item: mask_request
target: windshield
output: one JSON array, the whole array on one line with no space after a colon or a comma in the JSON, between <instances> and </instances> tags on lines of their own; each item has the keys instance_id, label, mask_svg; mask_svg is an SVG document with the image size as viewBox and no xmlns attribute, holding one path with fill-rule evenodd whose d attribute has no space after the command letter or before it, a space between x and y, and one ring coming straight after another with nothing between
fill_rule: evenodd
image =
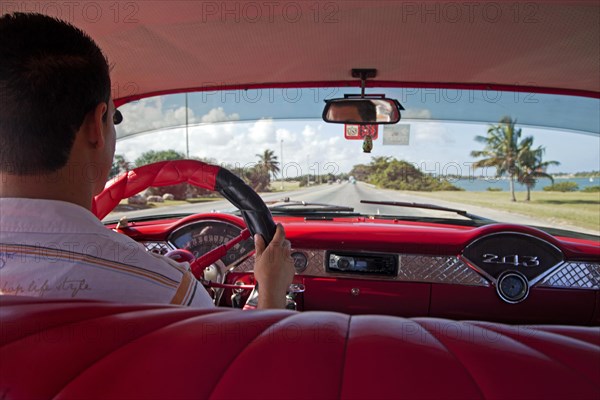
<instances>
[{"instance_id":1,"label":"windshield","mask_svg":"<svg viewBox=\"0 0 600 400\"><path fill-rule=\"evenodd\" d=\"M486 224L494 221L562 229L578 233L600 235L600 100L581 97L489 91L430 89L376 88L366 91L397 99L405 107L399 124L368 128L324 123L321 118L325 99L341 97L346 93L358 93L356 88L282 88L201 92L154 97L120 106L125 121L117 129L118 138L112 175L117 175L137 166L166 159L192 158L224 166L240 176L261 195L274 214L327 216L362 215L372 217L456 223ZM152 188L133 199L126 200L104 219L109 222L125 215L130 218L216 211L231 212L232 206L214 194L188 185L174 187Z\"/></svg>"}]
</instances>

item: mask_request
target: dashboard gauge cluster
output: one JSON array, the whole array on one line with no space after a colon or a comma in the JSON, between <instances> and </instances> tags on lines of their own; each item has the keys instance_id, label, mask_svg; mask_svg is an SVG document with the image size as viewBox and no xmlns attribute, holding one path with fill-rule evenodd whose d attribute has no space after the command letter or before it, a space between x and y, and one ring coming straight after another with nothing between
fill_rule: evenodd
<instances>
[{"instance_id":1,"label":"dashboard gauge cluster","mask_svg":"<svg viewBox=\"0 0 600 400\"><path fill-rule=\"evenodd\" d=\"M218 246L222 245L239 235L242 229L239 227L230 223L216 220L202 220L185 225L173 231L168 238L168 242L173 246L177 248L189 250L197 258ZM231 249L226 254L221 260L225 265L229 265L241 259L254 250L254 243L251 237L237 244Z\"/></svg>"}]
</instances>

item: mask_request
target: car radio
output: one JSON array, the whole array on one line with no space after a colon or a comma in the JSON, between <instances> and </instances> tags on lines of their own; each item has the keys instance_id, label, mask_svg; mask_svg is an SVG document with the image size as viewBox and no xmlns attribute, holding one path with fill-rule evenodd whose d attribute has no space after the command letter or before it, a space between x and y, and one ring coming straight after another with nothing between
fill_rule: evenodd
<instances>
[{"instance_id":1,"label":"car radio","mask_svg":"<svg viewBox=\"0 0 600 400\"><path fill-rule=\"evenodd\" d=\"M332 273L343 273L369 275L396 276L398 271L398 255L363 253L358 253L336 252L330 251L326 253L326 271Z\"/></svg>"}]
</instances>

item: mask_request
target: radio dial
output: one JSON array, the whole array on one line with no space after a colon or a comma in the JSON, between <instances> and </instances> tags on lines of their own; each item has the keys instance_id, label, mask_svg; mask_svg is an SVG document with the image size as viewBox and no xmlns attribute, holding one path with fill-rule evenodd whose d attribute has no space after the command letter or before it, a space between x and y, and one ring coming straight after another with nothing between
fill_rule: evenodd
<instances>
[{"instance_id":1,"label":"radio dial","mask_svg":"<svg viewBox=\"0 0 600 400\"><path fill-rule=\"evenodd\" d=\"M350 265L350 263L348 259L346 258L340 258L337 263L337 265L339 269L344 271L347 270Z\"/></svg>"}]
</instances>

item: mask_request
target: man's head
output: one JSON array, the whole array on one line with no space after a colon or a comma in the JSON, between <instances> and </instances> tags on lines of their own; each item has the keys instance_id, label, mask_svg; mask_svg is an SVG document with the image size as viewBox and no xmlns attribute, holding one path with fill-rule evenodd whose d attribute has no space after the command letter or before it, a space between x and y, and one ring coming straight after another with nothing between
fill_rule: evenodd
<instances>
[{"instance_id":1,"label":"man's head","mask_svg":"<svg viewBox=\"0 0 600 400\"><path fill-rule=\"evenodd\" d=\"M110 95L111 85L107 60L100 49L88 35L68 23L44 15L16 13L0 16L0 173L24 177L54 173L65 167L74 157L79 162L94 163L103 173L108 159L109 167L114 151L114 127L112 119L115 112ZM98 151L94 154L94 145Z\"/></svg>"}]
</instances>

